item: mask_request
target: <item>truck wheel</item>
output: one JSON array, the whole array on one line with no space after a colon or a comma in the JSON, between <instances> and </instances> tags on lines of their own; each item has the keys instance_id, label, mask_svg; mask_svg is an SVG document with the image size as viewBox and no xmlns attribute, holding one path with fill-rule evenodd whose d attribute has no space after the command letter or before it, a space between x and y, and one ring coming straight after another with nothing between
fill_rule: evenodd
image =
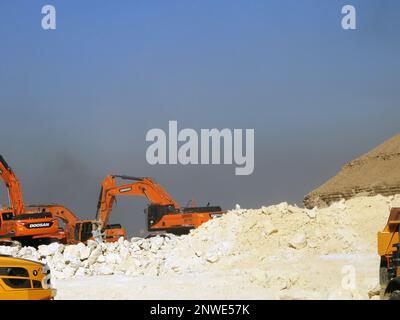
<instances>
[{"instance_id":1,"label":"truck wheel","mask_svg":"<svg viewBox=\"0 0 400 320\"><path fill-rule=\"evenodd\" d=\"M391 291L389 298L389 300L400 300L400 290L396 290L392 292Z\"/></svg>"},{"instance_id":2,"label":"truck wheel","mask_svg":"<svg viewBox=\"0 0 400 320\"><path fill-rule=\"evenodd\" d=\"M385 267L380 267L379 272L379 278L380 282L379 282L381 286L386 286L390 281L388 271L389 270Z\"/></svg>"}]
</instances>

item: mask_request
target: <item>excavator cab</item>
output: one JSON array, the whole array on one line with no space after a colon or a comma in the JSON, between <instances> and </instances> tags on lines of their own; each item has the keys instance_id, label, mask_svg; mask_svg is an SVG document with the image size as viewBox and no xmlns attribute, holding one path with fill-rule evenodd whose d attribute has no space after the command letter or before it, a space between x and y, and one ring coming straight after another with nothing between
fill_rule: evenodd
<instances>
[{"instance_id":1,"label":"excavator cab","mask_svg":"<svg viewBox=\"0 0 400 320\"><path fill-rule=\"evenodd\" d=\"M93 240L93 233L94 229L93 226L97 221L93 221L87 220L89 221L78 221L75 226L74 235L74 242L85 242L91 239ZM126 232L124 228L119 224L108 224L102 231L103 237L105 242L113 242L117 241L121 237L126 238Z\"/></svg>"},{"instance_id":2,"label":"excavator cab","mask_svg":"<svg viewBox=\"0 0 400 320\"><path fill-rule=\"evenodd\" d=\"M14 216L13 212L9 211L3 211L5 212L0 212L0 236L5 236L10 235L15 233L14 229L15 225L14 221Z\"/></svg>"},{"instance_id":3,"label":"excavator cab","mask_svg":"<svg viewBox=\"0 0 400 320\"><path fill-rule=\"evenodd\" d=\"M91 221L83 221L85 222L80 222L76 223L74 234L74 240L80 242L85 242L91 238L92 238L93 225Z\"/></svg>"},{"instance_id":4,"label":"excavator cab","mask_svg":"<svg viewBox=\"0 0 400 320\"><path fill-rule=\"evenodd\" d=\"M146 216L147 214L147 219L148 231L151 231L153 226L160 222L161 219L166 215L177 213L177 211L173 205L166 205L150 204L145 211Z\"/></svg>"}]
</instances>

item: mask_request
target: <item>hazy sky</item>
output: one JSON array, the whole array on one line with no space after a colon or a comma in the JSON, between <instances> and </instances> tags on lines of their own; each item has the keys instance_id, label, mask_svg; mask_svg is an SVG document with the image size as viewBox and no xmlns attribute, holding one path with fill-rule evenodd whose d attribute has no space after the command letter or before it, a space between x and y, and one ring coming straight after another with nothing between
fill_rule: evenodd
<instances>
[{"instance_id":1,"label":"hazy sky","mask_svg":"<svg viewBox=\"0 0 400 320\"><path fill-rule=\"evenodd\" d=\"M398 132L400 113L399 102L400 48L400 1L322 1L318 0L234 1L213 0L191 1L54 1L28 1L0 0L0 118L1 152L19 175L27 203L57 202L70 208L81 218L94 218L97 198L102 178L108 173L150 176L157 180L183 205L194 196L199 205L210 202L228 209L238 203L243 207L256 207L281 201L301 203L304 195L338 171L342 165ZM255 170L251 176L234 176L234 165L198 166L165 165L153 166L146 164L146 132L153 128L167 129L169 120L177 120L180 128L255 128ZM147 203L144 198L120 198L110 222L123 223L132 234L145 226L143 210ZM357 8L357 31L346 31L341 28L341 7L351 3ZM57 12L57 30L45 31L41 28L41 7L46 4L55 5ZM6 203L5 189L0 187L1 203Z\"/></svg>"}]
</instances>

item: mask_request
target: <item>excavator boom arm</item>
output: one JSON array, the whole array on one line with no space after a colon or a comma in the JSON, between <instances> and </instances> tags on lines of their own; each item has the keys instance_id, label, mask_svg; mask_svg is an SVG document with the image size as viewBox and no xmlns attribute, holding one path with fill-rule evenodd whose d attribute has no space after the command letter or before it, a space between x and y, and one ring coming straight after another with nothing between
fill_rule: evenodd
<instances>
[{"instance_id":1,"label":"excavator boom arm","mask_svg":"<svg viewBox=\"0 0 400 320\"><path fill-rule=\"evenodd\" d=\"M171 205L178 209L180 208L179 204L168 194L166 190L150 178L141 178L125 176L109 175L103 181L98 204L96 219L100 221L103 226L107 225L114 201L116 196L145 196L151 204L167 205ZM115 178L120 178L126 180L131 180L135 182L120 185L116 185Z\"/></svg>"},{"instance_id":2,"label":"excavator boom arm","mask_svg":"<svg viewBox=\"0 0 400 320\"><path fill-rule=\"evenodd\" d=\"M16 215L24 213L24 203L22 191L19 180L16 175L8 164L0 154L0 177L4 182L7 188L11 207Z\"/></svg>"}]
</instances>

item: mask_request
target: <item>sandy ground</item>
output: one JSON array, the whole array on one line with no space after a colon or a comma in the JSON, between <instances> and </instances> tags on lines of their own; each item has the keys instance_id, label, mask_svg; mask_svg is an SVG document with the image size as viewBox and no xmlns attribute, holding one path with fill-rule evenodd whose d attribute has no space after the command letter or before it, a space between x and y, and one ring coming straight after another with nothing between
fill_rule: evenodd
<instances>
[{"instance_id":1,"label":"sandy ground","mask_svg":"<svg viewBox=\"0 0 400 320\"><path fill-rule=\"evenodd\" d=\"M182 300L189 299L323 299L368 299L367 295L359 293L368 292L369 288L376 283L378 271L378 260L376 255L366 254L337 254L314 257L306 261L277 260L268 266L280 270L293 269L293 263L298 267L302 277L300 281L307 281L308 285L301 285L308 290L301 290L296 287L281 290L265 287L254 282L249 282L240 270L234 270L158 276L144 276L130 277L123 275L116 275L84 277L53 281L58 291L56 299L60 300L77 299L174 299ZM348 272L354 266L356 290L343 288L342 283Z\"/></svg>"}]
</instances>

